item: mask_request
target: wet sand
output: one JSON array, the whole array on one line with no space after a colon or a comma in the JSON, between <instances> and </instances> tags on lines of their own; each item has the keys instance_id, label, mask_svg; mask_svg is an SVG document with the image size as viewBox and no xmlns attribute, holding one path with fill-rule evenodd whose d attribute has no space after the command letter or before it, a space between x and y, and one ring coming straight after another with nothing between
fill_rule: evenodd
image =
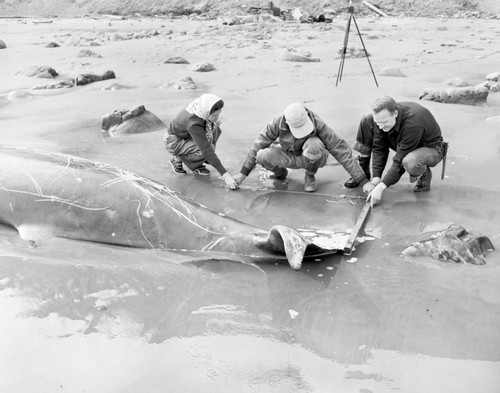
<instances>
[{"instance_id":1,"label":"wet sand","mask_svg":"<svg viewBox=\"0 0 500 393\"><path fill-rule=\"evenodd\" d=\"M484 266L448 264L428 259L404 259L400 253L410 243L454 222L490 238L497 249L500 235L499 210L500 93L490 93L487 106L468 106L419 101L434 113L450 146L445 180L440 181L441 164L434 171L433 188L429 194L413 194L407 176L384 193L384 202L371 212L365 231L375 239L359 244L352 256L338 255L306 263L299 273L284 264L269 262L254 266L247 263L57 239L31 249L12 229L0 226L0 390L7 392L46 391L81 392L236 392L464 392L496 393L500 388L500 259L496 250L488 255ZM330 24L264 23L226 26L220 21L150 19L101 18L55 19L3 19L0 37L8 46L0 52L0 113L2 143L58 151L117 165L162 183L188 197L238 219L267 228L277 224L316 230L351 229L363 202L359 191L341 187L348 175L333 161L318 172L319 189L316 194L303 194L303 171L292 171L286 184L271 181L257 168L236 193L225 189L213 171L209 178L173 175L161 141L162 131L103 139L100 118L113 110L143 105L167 124L180 109L204 91L224 98L223 132L217 152L230 172L236 174L255 135L290 102L303 102L322 117L340 136L353 143L358 122L376 96L387 94L399 100L418 100L419 93L426 87L445 87L443 80L461 76L472 85L483 82L487 74L499 71L498 24L495 20L357 18L380 86L376 87L366 59L346 59L342 82L335 86L345 26L342 16ZM35 85L52 81L20 76L15 72L34 65L50 65L63 76L115 70L117 79L61 90L28 90ZM321 62L298 63L279 60L285 46L309 52ZM191 76L200 88L186 91L158 87L183 76ZM383 77L377 73L385 66L399 67L406 77ZM191 72L192 65L207 61L215 65L215 72ZM155 32L147 38L116 40L116 34ZM32 98L7 100L8 93L19 89L31 92ZM183 55L191 65L165 64L166 58ZM101 58L76 57L82 48L101 54ZM101 90L113 82L130 87L122 90ZM349 42L359 49L359 39L353 30ZM60 43L60 48L45 48L51 40Z\"/></svg>"}]
</instances>

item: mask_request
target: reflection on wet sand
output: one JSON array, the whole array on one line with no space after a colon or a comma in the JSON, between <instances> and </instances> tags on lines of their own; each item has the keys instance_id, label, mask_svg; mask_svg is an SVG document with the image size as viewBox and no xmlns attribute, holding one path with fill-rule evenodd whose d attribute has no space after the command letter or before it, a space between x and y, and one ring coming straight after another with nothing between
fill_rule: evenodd
<instances>
[{"instance_id":1,"label":"reflection on wet sand","mask_svg":"<svg viewBox=\"0 0 500 393\"><path fill-rule=\"evenodd\" d=\"M45 248L27 250L15 240L10 255L3 256L0 271L1 348L0 368L6 372L2 384L7 387L23 386L24 391L43 385L47 389L63 388L73 392L85 386L87 391L97 392L104 387L108 392L161 391L168 385L173 391L238 391L243 386L249 391L290 392L328 392L333 385L342 391L384 392L396 389L408 392L419 392L438 388L442 391L466 392L483 385L481 392L495 392L490 387L500 384L500 364L495 360L499 337L491 327L500 324L500 315L486 312L490 306L499 306L496 295L478 292L476 288L489 288L500 274L496 266L484 271L475 266L440 266L390 259L391 247L373 245L370 250L362 249L359 263L345 263L345 257L337 256L307 264L302 272L294 272L283 265L270 262L257 267L228 261L190 260L186 257L85 243L85 251L72 241L58 240ZM2 250L15 233L2 230ZM430 378L439 371L440 379Z\"/></svg>"},{"instance_id":2,"label":"reflection on wet sand","mask_svg":"<svg viewBox=\"0 0 500 393\"><path fill-rule=\"evenodd\" d=\"M339 255L307 262L299 273L273 261L258 263L207 259L202 255L181 255L169 252L134 249L60 239L54 239L31 249L14 230L0 228L0 311L3 317L0 323L0 367L7 375L0 382L9 392L25 391L42 385L48 389L64 388L71 393L85 386L89 392L99 392L104 385L109 392L160 391L168 384L176 392L205 389L224 392L237 391L243 386L249 391L290 392L329 392L334 385L342 391L384 392L396 389L415 393L438 388L442 391L495 393L500 383L498 355L500 340L495 327L500 325L498 280L500 272L494 258L483 266L448 264L426 259L405 259L399 254L419 232L435 230L469 210L473 202L461 204L462 211L437 208L446 190L415 202L412 193L396 201L389 196L387 205L376 209L365 230L376 239L357 245L355 263L349 263L350 257ZM279 198L267 192L263 194L246 194L247 202L265 213L278 208ZM473 227L495 212L487 206L495 206L498 195L482 191L480 196L486 209L468 220ZM346 204L325 205L338 211L339 222L353 216ZM285 197L290 206L299 205L300 198ZM419 210L408 209L410 203L418 203ZM496 223L491 223L484 231L493 231Z\"/></svg>"}]
</instances>

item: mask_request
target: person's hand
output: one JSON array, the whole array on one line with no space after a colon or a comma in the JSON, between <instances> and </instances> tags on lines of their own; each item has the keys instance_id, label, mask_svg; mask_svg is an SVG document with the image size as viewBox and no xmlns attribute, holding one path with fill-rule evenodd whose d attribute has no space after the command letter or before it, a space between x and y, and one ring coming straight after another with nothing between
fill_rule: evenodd
<instances>
[{"instance_id":1,"label":"person's hand","mask_svg":"<svg viewBox=\"0 0 500 393\"><path fill-rule=\"evenodd\" d=\"M370 182L368 182L363 185L363 192L367 194L371 192L375 187L375 185Z\"/></svg>"},{"instance_id":2,"label":"person's hand","mask_svg":"<svg viewBox=\"0 0 500 393\"><path fill-rule=\"evenodd\" d=\"M376 186L381 182L381 178L379 177L374 177L370 182L375 186Z\"/></svg>"},{"instance_id":3,"label":"person's hand","mask_svg":"<svg viewBox=\"0 0 500 393\"><path fill-rule=\"evenodd\" d=\"M238 186L242 183L247 176L240 173L235 176L234 177L235 180Z\"/></svg>"},{"instance_id":4,"label":"person's hand","mask_svg":"<svg viewBox=\"0 0 500 393\"><path fill-rule=\"evenodd\" d=\"M368 195L367 197L367 201L369 201L372 207L379 203L382 199L382 195L385 189L387 188L385 184L381 182L376 186L373 189Z\"/></svg>"},{"instance_id":5,"label":"person's hand","mask_svg":"<svg viewBox=\"0 0 500 393\"><path fill-rule=\"evenodd\" d=\"M229 188L233 190L237 189L239 186L239 184L227 171L222 177Z\"/></svg>"}]
</instances>

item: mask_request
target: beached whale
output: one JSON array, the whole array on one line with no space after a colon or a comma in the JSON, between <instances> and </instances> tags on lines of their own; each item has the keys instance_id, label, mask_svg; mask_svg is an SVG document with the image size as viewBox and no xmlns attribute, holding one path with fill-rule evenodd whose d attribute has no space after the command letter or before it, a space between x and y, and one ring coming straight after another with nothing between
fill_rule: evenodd
<instances>
[{"instance_id":1,"label":"beached whale","mask_svg":"<svg viewBox=\"0 0 500 393\"><path fill-rule=\"evenodd\" d=\"M52 237L58 237L144 248L185 251L221 252L260 258L286 258L293 269L300 270L304 258L335 253L343 248L327 248L314 244L314 237L308 237L289 227L277 225L268 230L249 225L205 207L173 191L159 183L114 166L64 154L0 145L0 223L16 228L20 237L35 244Z\"/></svg>"}]
</instances>

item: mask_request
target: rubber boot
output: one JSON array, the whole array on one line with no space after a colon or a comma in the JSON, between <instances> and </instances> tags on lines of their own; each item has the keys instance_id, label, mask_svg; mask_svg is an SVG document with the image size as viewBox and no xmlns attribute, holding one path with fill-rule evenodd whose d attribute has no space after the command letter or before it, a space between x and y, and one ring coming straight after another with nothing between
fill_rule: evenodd
<instances>
[{"instance_id":1,"label":"rubber boot","mask_svg":"<svg viewBox=\"0 0 500 393\"><path fill-rule=\"evenodd\" d=\"M272 170L273 174L268 177L271 179L282 180L286 179L288 172L286 168L276 167Z\"/></svg>"},{"instance_id":2,"label":"rubber boot","mask_svg":"<svg viewBox=\"0 0 500 393\"><path fill-rule=\"evenodd\" d=\"M426 192L430 190L431 183L432 177L432 173L429 167L426 171L418 178L417 183L414 188L414 192Z\"/></svg>"},{"instance_id":3,"label":"rubber boot","mask_svg":"<svg viewBox=\"0 0 500 393\"><path fill-rule=\"evenodd\" d=\"M361 168L365 173L366 177L367 177L369 181L371 177L370 168L370 156L366 157L358 156L357 158L359 162ZM352 178L351 178L345 182L344 186L348 188L354 188L358 187L359 184Z\"/></svg>"},{"instance_id":4,"label":"rubber boot","mask_svg":"<svg viewBox=\"0 0 500 393\"><path fill-rule=\"evenodd\" d=\"M304 184L304 188L305 192L313 192L317 191L317 185L315 177L315 173L308 171L306 171Z\"/></svg>"}]
</instances>

